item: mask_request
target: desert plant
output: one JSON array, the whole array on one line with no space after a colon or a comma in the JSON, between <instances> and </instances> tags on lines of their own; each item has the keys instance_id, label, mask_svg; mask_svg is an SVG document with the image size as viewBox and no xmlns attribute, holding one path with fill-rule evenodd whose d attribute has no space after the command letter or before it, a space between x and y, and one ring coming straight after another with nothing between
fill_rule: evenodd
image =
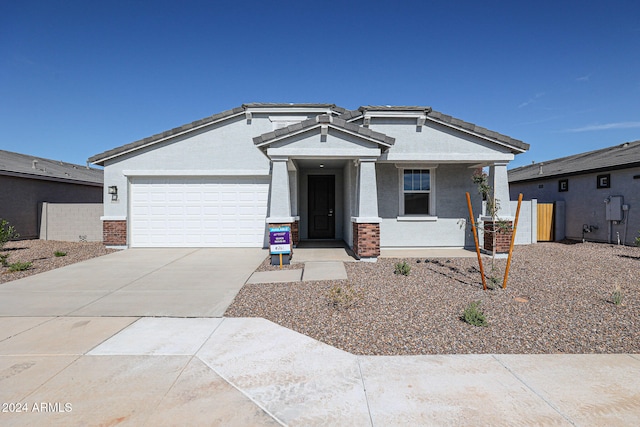
<instances>
[{"instance_id":1,"label":"desert plant","mask_svg":"<svg viewBox=\"0 0 640 427\"><path fill-rule=\"evenodd\" d=\"M364 290L356 290L351 283L346 283L344 286L338 283L331 286L327 293L327 297L329 305L337 309L346 309L352 306L364 297Z\"/></svg>"},{"instance_id":2,"label":"desert plant","mask_svg":"<svg viewBox=\"0 0 640 427\"><path fill-rule=\"evenodd\" d=\"M500 209L500 200L495 197L493 189L490 185L487 174L481 169L477 169L472 177L472 182L477 185L479 193L486 202L486 210L485 215L491 217L492 225L488 227L483 227L476 223L477 228L482 229L484 233L489 233L492 239L492 250L491 265L492 277L489 278L494 288L498 283L498 281L493 280L493 272L495 269L497 238L498 233L505 233L512 229L510 222L499 218L498 213Z\"/></svg>"},{"instance_id":3,"label":"desert plant","mask_svg":"<svg viewBox=\"0 0 640 427\"><path fill-rule=\"evenodd\" d=\"M493 290L498 287L502 284L502 280L499 269L493 265L489 274L487 277L488 280L487 285L488 289Z\"/></svg>"},{"instance_id":4,"label":"desert plant","mask_svg":"<svg viewBox=\"0 0 640 427\"><path fill-rule=\"evenodd\" d=\"M14 227L10 225L8 221L1 219L0 222L0 248L4 247L5 244L9 241L20 237L19 233L16 232Z\"/></svg>"},{"instance_id":5,"label":"desert plant","mask_svg":"<svg viewBox=\"0 0 640 427\"><path fill-rule=\"evenodd\" d=\"M403 261L404 262L399 262L395 264L395 267L394 274L400 274L406 276L408 276L410 272L411 268L411 267L407 262Z\"/></svg>"},{"instance_id":6,"label":"desert plant","mask_svg":"<svg viewBox=\"0 0 640 427\"><path fill-rule=\"evenodd\" d=\"M31 262L18 262L11 264L8 266L10 271L12 272L23 271L28 269L31 268L32 264Z\"/></svg>"},{"instance_id":7,"label":"desert plant","mask_svg":"<svg viewBox=\"0 0 640 427\"><path fill-rule=\"evenodd\" d=\"M481 301L474 301L469 304L465 309L463 313L462 319L467 323L476 326L482 327L487 326L487 322L484 314L482 310L479 306Z\"/></svg>"},{"instance_id":8,"label":"desert plant","mask_svg":"<svg viewBox=\"0 0 640 427\"><path fill-rule=\"evenodd\" d=\"M8 262L7 260L9 256L9 254L0 254L0 264L2 267L6 267L8 266Z\"/></svg>"},{"instance_id":9,"label":"desert plant","mask_svg":"<svg viewBox=\"0 0 640 427\"><path fill-rule=\"evenodd\" d=\"M67 253L62 251L55 251L54 254L56 257L63 257L67 255Z\"/></svg>"},{"instance_id":10,"label":"desert plant","mask_svg":"<svg viewBox=\"0 0 640 427\"><path fill-rule=\"evenodd\" d=\"M620 286L616 286L614 290L611 295L611 302L616 305L620 305L622 304L623 296Z\"/></svg>"}]
</instances>

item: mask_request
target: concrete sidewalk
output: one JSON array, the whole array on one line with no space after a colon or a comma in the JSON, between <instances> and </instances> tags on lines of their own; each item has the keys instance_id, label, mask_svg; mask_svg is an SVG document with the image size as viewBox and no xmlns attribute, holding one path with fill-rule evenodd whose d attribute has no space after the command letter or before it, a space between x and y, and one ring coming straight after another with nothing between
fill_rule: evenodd
<instances>
[{"instance_id":1,"label":"concrete sidewalk","mask_svg":"<svg viewBox=\"0 0 640 427\"><path fill-rule=\"evenodd\" d=\"M39 318L0 318L0 399L13 404L13 412L0 412L0 425L266 425L344 426L437 425L539 425L623 426L640 425L640 355L461 355L439 356L357 356L326 345L261 318ZM27 409L16 414L16 407Z\"/></svg>"}]
</instances>

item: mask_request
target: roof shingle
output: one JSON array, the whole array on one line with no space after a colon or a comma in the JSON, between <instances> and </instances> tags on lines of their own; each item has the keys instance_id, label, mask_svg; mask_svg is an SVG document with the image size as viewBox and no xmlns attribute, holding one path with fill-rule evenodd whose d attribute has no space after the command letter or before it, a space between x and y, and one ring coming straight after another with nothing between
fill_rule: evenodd
<instances>
[{"instance_id":1,"label":"roof shingle","mask_svg":"<svg viewBox=\"0 0 640 427\"><path fill-rule=\"evenodd\" d=\"M629 142L606 148L542 162L516 168L508 171L509 182L518 182L543 179L568 175L574 175L591 171L611 169L621 169L627 167L631 167L640 165L640 140L632 142Z\"/></svg>"},{"instance_id":2,"label":"roof shingle","mask_svg":"<svg viewBox=\"0 0 640 427\"><path fill-rule=\"evenodd\" d=\"M103 185L103 170L39 157L2 150L0 150L0 175L15 175L40 179L72 182L93 185Z\"/></svg>"}]
</instances>

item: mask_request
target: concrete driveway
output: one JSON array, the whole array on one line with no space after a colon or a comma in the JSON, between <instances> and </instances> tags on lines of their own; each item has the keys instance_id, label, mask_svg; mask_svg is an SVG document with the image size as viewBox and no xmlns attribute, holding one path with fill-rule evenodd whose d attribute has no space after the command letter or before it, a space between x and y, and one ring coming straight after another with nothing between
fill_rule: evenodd
<instances>
[{"instance_id":1,"label":"concrete driveway","mask_svg":"<svg viewBox=\"0 0 640 427\"><path fill-rule=\"evenodd\" d=\"M0 285L0 316L162 316L185 317L221 317L237 293L252 273L267 256L266 250L250 248L169 248L129 249Z\"/></svg>"},{"instance_id":2,"label":"concrete driveway","mask_svg":"<svg viewBox=\"0 0 640 427\"><path fill-rule=\"evenodd\" d=\"M618 426L640 425L640 355L615 354L372 356L353 355L261 318L221 318L243 283L266 256L266 251L255 249L137 249L123 251L31 277L0 285L0 401L0 425L84 426L89 425L193 425L258 426L299 425L311 426L498 425Z\"/></svg>"}]
</instances>

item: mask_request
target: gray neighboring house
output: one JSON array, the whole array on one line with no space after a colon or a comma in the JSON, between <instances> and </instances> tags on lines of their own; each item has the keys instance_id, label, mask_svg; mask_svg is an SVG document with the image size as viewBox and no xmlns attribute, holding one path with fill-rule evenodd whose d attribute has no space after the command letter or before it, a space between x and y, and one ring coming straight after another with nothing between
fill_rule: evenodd
<instances>
[{"instance_id":1,"label":"gray neighboring house","mask_svg":"<svg viewBox=\"0 0 640 427\"><path fill-rule=\"evenodd\" d=\"M88 161L104 167L105 177L103 228L105 244L113 246L146 247L204 247L208 246L267 247L269 226L288 225L292 227L293 240L336 239L347 243L359 258L376 258L381 247L465 247L473 245L473 236L466 225L468 216L465 192L472 193L476 212L480 212L481 202L471 178L477 168L490 167L491 180L500 199L508 200L507 164L530 147L523 142L435 111L428 107L410 106L367 106L351 111L329 104L275 104L253 103L241 106L93 156ZM504 203L500 216L511 217L509 203Z\"/></svg>"},{"instance_id":2,"label":"gray neighboring house","mask_svg":"<svg viewBox=\"0 0 640 427\"><path fill-rule=\"evenodd\" d=\"M512 198L517 198L518 193L522 193L525 200L537 199L539 203L555 203L561 208L556 211L556 233L555 240L566 238L578 240L584 238L591 241L617 243L619 238L621 243L633 245L640 229L640 141L634 141L602 149L520 167L509 171L510 194Z\"/></svg>"},{"instance_id":3,"label":"gray neighboring house","mask_svg":"<svg viewBox=\"0 0 640 427\"><path fill-rule=\"evenodd\" d=\"M98 169L22 154L0 150L0 216L10 222L20 234L22 239L35 239L39 237L40 212L42 202L59 203L102 203L103 171Z\"/></svg>"}]
</instances>

